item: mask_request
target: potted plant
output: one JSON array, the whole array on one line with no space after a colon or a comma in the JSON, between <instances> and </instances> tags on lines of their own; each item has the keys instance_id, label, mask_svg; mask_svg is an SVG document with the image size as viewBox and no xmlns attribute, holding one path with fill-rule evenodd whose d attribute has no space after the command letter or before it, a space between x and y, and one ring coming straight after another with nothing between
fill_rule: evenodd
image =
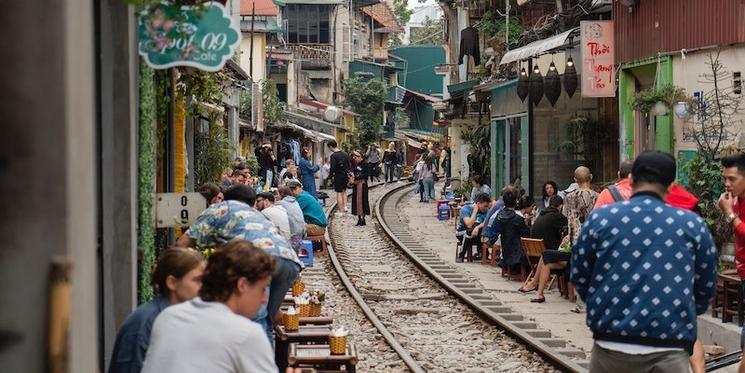
<instances>
[{"instance_id":1,"label":"potted plant","mask_svg":"<svg viewBox=\"0 0 745 373\"><path fill-rule=\"evenodd\" d=\"M310 317L321 317L321 309L322 305L325 300L325 292L319 289L313 289L310 293Z\"/></svg>"},{"instance_id":2,"label":"potted plant","mask_svg":"<svg viewBox=\"0 0 745 373\"><path fill-rule=\"evenodd\" d=\"M634 110L639 111L645 114L658 116L667 115L670 109L682 102L691 101L686 95L683 89L671 84L667 84L656 88L655 87L635 93L631 105Z\"/></svg>"}]
</instances>

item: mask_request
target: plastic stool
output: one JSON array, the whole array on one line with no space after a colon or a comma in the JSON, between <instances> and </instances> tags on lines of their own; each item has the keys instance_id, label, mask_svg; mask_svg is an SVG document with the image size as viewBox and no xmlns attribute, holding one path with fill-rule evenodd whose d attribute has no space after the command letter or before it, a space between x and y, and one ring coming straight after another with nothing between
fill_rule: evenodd
<instances>
[{"instance_id":1,"label":"plastic stool","mask_svg":"<svg viewBox=\"0 0 745 373\"><path fill-rule=\"evenodd\" d=\"M299 253L298 258L299 256L300 261L304 263L306 267L312 267L314 259L313 252L313 245L312 241L306 240L302 240L300 250L299 248Z\"/></svg>"}]
</instances>

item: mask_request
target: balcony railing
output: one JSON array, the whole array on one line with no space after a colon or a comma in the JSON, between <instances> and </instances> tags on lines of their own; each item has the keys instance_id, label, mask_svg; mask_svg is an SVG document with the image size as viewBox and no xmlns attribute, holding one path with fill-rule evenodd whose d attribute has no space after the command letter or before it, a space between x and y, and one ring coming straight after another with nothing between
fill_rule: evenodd
<instances>
[{"instance_id":1,"label":"balcony railing","mask_svg":"<svg viewBox=\"0 0 745 373\"><path fill-rule=\"evenodd\" d=\"M333 44L317 44L305 43L303 44L289 44L287 47L294 52L295 58L305 61L330 61L333 53Z\"/></svg>"}]
</instances>

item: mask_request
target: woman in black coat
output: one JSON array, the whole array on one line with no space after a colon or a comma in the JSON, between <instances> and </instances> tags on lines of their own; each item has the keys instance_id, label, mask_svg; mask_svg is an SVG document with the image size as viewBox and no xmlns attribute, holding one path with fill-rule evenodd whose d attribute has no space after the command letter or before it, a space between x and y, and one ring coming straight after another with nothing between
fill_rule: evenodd
<instances>
[{"instance_id":1,"label":"woman in black coat","mask_svg":"<svg viewBox=\"0 0 745 373\"><path fill-rule=\"evenodd\" d=\"M354 151L352 155L353 187L352 194L352 214L358 216L357 226L362 226L366 225L365 216L370 214L370 208L368 194L368 186L367 182L368 174L368 166L360 152Z\"/></svg>"}]
</instances>

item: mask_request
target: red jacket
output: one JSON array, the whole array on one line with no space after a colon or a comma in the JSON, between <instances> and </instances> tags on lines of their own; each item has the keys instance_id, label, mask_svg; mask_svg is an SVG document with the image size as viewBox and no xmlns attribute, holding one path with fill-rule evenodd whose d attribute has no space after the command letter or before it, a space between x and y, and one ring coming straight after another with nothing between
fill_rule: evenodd
<instances>
[{"instance_id":1,"label":"red jacket","mask_svg":"<svg viewBox=\"0 0 745 373\"><path fill-rule=\"evenodd\" d=\"M671 206L692 211L696 209L699 201L697 197L688 191L683 187L677 184L673 183L670 188L668 194L665 199L665 202Z\"/></svg>"},{"instance_id":2,"label":"red jacket","mask_svg":"<svg viewBox=\"0 0 745 373\"><path fill-rule=\"evenodd\" d=\"M745 279L745 223L742 218L745 218L745 199L741 197L735 198L734 212L740 219L740 224L734 228L735 244L735 262L738 273L741 279Z\"/></svg>"}]
</instances>

